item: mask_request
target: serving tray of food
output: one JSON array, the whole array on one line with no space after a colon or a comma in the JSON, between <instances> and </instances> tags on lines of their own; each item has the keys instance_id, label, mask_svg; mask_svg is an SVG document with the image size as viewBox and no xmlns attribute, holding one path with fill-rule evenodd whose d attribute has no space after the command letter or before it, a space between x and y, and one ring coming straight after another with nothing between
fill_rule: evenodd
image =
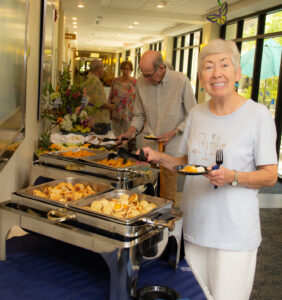
<instances>
[{"instance_id":1,"label":"serving tray of food","mask_svg":"<svg viewBox=\"0 0 282 300\"><path fill-rule=\"evenodd\" d=\"M94 166L98 166L101 168L117 171L120 170L124 170L128 168L132 169L137 168L139 164L136 159L132 158L128 158L116 157L109 155L109 153L102 153L98 155L81 158L81 160L89 164L96 165Z\"/></svg>"},{"instance_id":2,"label":"serving tray of food","mask_svg":"<svg viewBox=\"0 0 282 300\"><path fill-rule=\"evenodd\" d=\"M82 180L74 177L69 177L64 179L54 180L49 182L19 190L17 193L18 195L37 200L54 204L65 207L80 200L85 199L91 196L100 194L109 191L113 189L109 184L98 183L93 180L93 181Z\"/></svg>"},{"instance_id":3,"label":"serving tray of food","mask_svg":"<svg viewBox=\"0 0 282 300\"><path fill-rule=\"evenodd\" d=\"M159 214L167 210L172 208L172 201L165 199L143 194L138 194L128 190L117 189L85 199L81 199L71 204L70 206L90 213L96 215L128 225L134 223L142 218Z\"/></svg>"},{"instance_id":4,"label":"serving tray of food","mask_svg":"<svg viewBox=\"0 0 282 300\"><path fill-rule=\"evenodd\" d=\"M78 148L76 149L65 150L50 152L52 153L44 154L46 155L58 158L71 159L78 159L86 157L92 156L103 153L106 153L106 151L104 151L93 149L88 149Z\"/></svg>"}]
</instances>

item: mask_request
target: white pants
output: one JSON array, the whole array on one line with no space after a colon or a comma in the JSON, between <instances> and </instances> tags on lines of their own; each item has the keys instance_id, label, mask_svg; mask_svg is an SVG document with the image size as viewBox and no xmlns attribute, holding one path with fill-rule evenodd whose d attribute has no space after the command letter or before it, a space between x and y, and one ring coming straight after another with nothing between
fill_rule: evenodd
<instances>
[{"instance_id":1,"label":"white pants","mask_svg":"<svg viewBox=\"0 0 282 300\"><path fill-rule=\"evenodd\" d=\"M207 298L207 299L222 300L245 300L249 299L251 292L254 279L257 253L257 249L252 251L229 251L216 249L212 248L202 247L189 242L185 241L185 258L202 288Z\"/></svg>"}]
</instances>

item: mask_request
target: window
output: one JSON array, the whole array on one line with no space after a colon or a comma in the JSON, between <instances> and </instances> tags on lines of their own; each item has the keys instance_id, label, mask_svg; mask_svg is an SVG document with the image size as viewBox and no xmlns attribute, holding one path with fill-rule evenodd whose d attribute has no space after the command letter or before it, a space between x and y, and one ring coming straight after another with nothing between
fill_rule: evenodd
<instances>
[{"instance_id":1,"label":"window","mask_svg":"<svg viewBox=\"0 0 282 300\"><path fill-rule=\"evenodd\" d=\"M279 159L278 172L280 180L282 179L282 147L281 143L282 137L282 129L281 122L282 110L281 95L277 92L282 90L282 80L279 76L281 67L282 39L282 11L281 6L275 9L259 12L251 16L243 18L222 27L222 34L225 30L225 39L231 39L236 42L241 52L241 70L242 76L239 85L238 92L246 98L250 98L266 106L275 119L278 137L277 142L277 150Z\"/></svg>"},{"instance_id":2,"label":"window","mask_svg":"<svg viewBox=\"0 0 282 300\"><path fill-rule=\"evenodd\" d=\"M249 20L244 20L243 31L243 36L244 38L257 35L257 31L258 19L256 16L256 18L248 19Z\"/></svg>"},{"instance_id":3,"label":"window","mask_svg":"<svg viewBox=\"0 0 282 300\"><path fill-rule=\"evenodd\" d=\"M266 16L265 29L265 33L272 33L282 31L282 12L280 9L280 11L273 13L267 14Z\"/></svg>"},{"instance_id":4,"label":"window","mask_svg":"<svg viewBox=\"0 0 282 300\"><path fill-rule=\"evenodd\" d=\"M158 51L161 52L163 48L163 41L156 41L158 42L151 43L150 46L150 50Z\"/></svg>"},{"instance_id":5,"label":"window","mask_svg":"<svg viewBox=\"0 0 282 300\"><path fill-rule=\"evenodd\" d=\"M136 48L135 50L135 54L134 69L134 77L136 76L139 65L140 60L141 56L141 48Z\"/></svg>"},{"instance_id":6,"label":"window","mask_svg":"<svg viewBox=\"0 0 282 300\"><path fill-rule=\"evenodd\" d=\"M187 75L190 80L193 89L197 99L197 91L198 83L197 72L198 62L199 48L201 43L202 35L202 30L198 30L193 32L178 36L174 38L173 68L177 71L179 71Z\"/></svg>"},{"instance_id":7,"label":"window","mask_svg":"<svg viewBox=\"0 0 282 300\"><path fill-rule=\"evenodd\" d=\"M241 70L242 76L240 81L239 82L239 86L238 93L243 96L247 98L251 98L252 85L253 79L253 70L254 64L255 48L256 46L255 41L246 41L248 42L243 42L241 46Z\"/></svg>"}]
</instances>

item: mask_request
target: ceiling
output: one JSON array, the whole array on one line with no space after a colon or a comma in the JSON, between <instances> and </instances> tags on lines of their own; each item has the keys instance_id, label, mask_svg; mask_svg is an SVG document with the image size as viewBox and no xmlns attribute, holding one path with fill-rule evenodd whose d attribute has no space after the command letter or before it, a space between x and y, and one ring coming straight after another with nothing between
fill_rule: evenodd
<instances>
[{"instance_id":1,"label":"ceiling","mask_svg":"<svg viewBox=\"0 0 282 300\"><path fill-rule=\"evenodd\" d=\"M158 0L63 0L61 1L65 19L65 32L70 33L77 33L77 46L79 50L118 52L125 48L137 47L145 43L151 43L163 39L164 36L173 36L200 28L207 22L205 16L211 13L218 13L219 5L217 0L167 0L163 1ZM266 9L281 4L281 0L227 0L228 6L227 19L232 19ZM77 28L73 28L73 17L77 17ZM165 6L162 9L155 6L161 2L164 2ZM78 8L77 4L84 4L84 8Z\"/></svg>"}]
</instances>

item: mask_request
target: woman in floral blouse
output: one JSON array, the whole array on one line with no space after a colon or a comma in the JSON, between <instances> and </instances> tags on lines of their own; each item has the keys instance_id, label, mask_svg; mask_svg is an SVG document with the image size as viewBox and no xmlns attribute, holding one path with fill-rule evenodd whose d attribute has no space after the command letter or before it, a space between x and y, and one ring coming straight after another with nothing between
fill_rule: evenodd
<instances>
[{"instance_id":1,"label":"woman in floral blouse","mask_svg":"<svg viewBox=\"0 0 282 300\"><path fill-rule=\"evenodd\" d=\"M109 95L108 101L115 106L111 113L112 113L112 129L115 135L118 136L123 133L127 131L130 125L133 113L133 109L135 97L135 93L136 79L130 76L133 69L133 64L129 61L125 61L121 63L121 69L122 75L114 79L112 83Z\"/></svg>"}]
</instances>

